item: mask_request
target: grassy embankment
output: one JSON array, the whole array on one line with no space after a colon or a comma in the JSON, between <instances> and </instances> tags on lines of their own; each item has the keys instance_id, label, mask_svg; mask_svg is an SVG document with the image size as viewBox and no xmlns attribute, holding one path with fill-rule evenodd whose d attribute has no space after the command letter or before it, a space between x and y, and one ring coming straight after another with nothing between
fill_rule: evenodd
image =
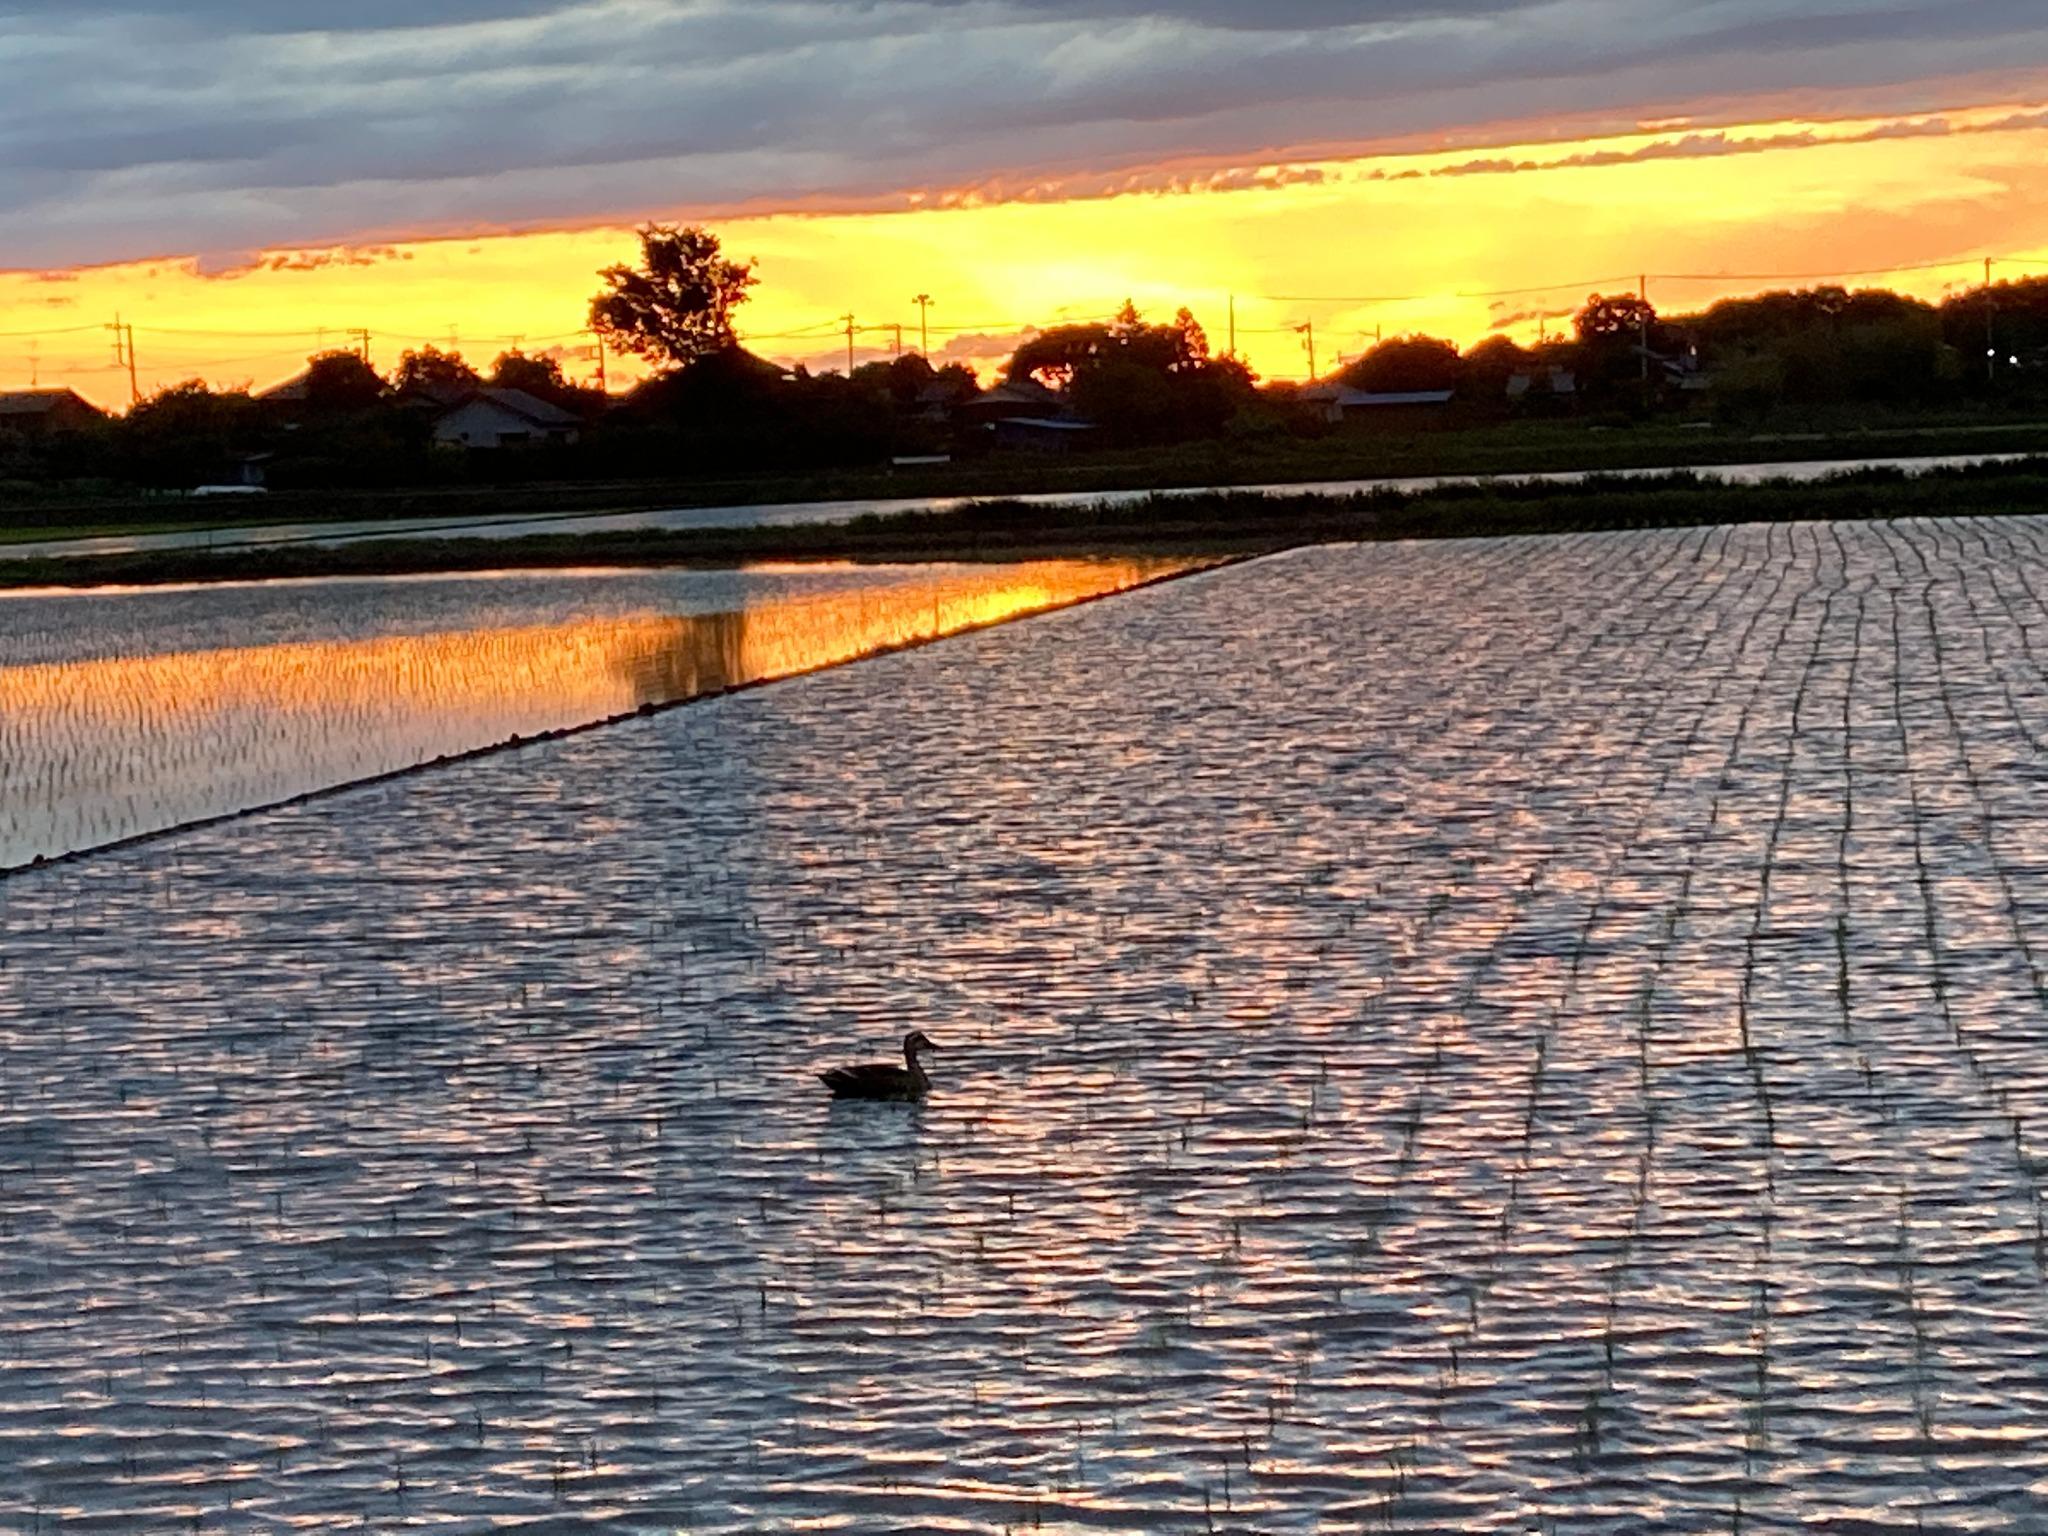
<instances>
[{"instance_id":1,"label":"grassy embankment","mask_svg":"<svg viewBox=\"0 0 2048 1536\"><path fill-rule=\"evenodd\" d=\"M2048 457L1909 477L1890 471L1855 472L1817 483L1734 486L1703 482L1687 474L1571 485L1518 483L1463 485L1410 494L1384 490L1348 496L1267 496L1226 492L1055 508L992 500L955 513L863 517L845 525L541 535L508 540L391 539L327 547L305 544L67 559L0 561L0 587L69 586L607 566L721 566L763 561L992 561L1099 555L1242 555L1319 542L1522 535L1754 522L2048 513Z\"/></svg>"},{"instance_id":2,"label":"grassy embankment","mask_svg":"<svg viewBox=\"0 0 2048 1536\"><path fill-rule=\"evenodd\" d=\"M961 496L989 498L1043 493L1156 489L1437 475L1485 475L1846 458L2048 451L2048 422L1948 418L1853 429L1838 424L1752 432L1702 431L1663 421L1607 430L1576 422L1528 423L1399 434L1355 433L1305 440L1214 441L1169 448L1093 454L1053 461L1005 457L946 465L664 480L452 485L353 491L280 491L267 496L204 501L128 494L116 488L0 488L0 545L65 536L120 535L284 523L409 518L454 520L792 502Z\"/></svg>"}]
</instances>

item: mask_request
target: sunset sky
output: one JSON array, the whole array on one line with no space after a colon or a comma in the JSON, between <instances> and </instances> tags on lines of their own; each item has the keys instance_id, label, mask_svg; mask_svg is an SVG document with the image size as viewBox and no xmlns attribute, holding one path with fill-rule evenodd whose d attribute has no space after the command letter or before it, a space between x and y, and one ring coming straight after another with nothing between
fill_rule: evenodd
<instances>
[{"instance_id":1,"label":"sunset sky","mask_svg":"<svg viewBox=\"0 0 2048 1536\"><path fill-rule=\"evenodd\" d=\"M1268 378L1307 373L1300 323L1314 323L1319 366L1363 349L1375 331L1534 337L1586 299L1648 275L1660 308L1833 275L1939 296L1948 287L2048 268L2048 9L2034 0L1359 0L1155 0L447 0L0 0L0 388L66 382L108 406L127 401L107 323L133 323L143 391L189 376L264 386L363 327L381 366L418 341L456 345L480 363L520 338L586 377L594 366L582 327L597 268L633 254L632 226L649 218L709 222L762 277L741 327L764 356L843 368L848 311L862 359L918 342L914 292L934 295L932 353L989 366L1026 326L1106 314L1127 296L1159 315L1187 303L1221 347L1235 294L1241 349Z\"/></svg>"}]
</instances>

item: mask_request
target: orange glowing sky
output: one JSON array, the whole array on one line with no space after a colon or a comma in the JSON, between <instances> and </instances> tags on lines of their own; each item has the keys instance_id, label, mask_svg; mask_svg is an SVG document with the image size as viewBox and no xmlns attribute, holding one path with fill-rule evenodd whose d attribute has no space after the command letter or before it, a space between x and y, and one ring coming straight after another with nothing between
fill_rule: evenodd
<instances>
[{"instance_id":1,"label":"orange glowing sky","mask_svg":"<svg viewBox=\"0 0 2048 1536\"><path fill-rule=\"evenodd\" d=\"M1234 294L1240 351L1269 379L1306 374L1300 323L1313 322L1321 366L1363 349L1373 332L1429 331L1468 343L1497 328L1527 340L1563 321L1595 285L1620 289L1651 273L1651 297L1666 311L1831 274L1929 296L1981 281L1986 254L2005 278L2048 268L2048 91L1932 113L1774 120L1711 128L1680 121L1592 137L1558 138L1529 127L1495 147L1192 163L925 198L876 200L877 211L746 212L712 220L731 254L758 259L761 282L741 321L755 351L816 369L845 366L838 315L858 317L858 359L887 355L898 323L906 346L917 345L916 291L934 295L932 353L986 366L1005 355L1024 326L1105 315L1127 297L1158 316L1188 304L1221 349ZM219 385L266 385L295 373L309 352L368 327L380 367L417 342L455 345L480 364L521 337L529 351L559 350L572 376L593 373L589 337L580 334L596 270L633 253L629 223L266 252L225 266L190 257L0 274L0 388L66 383L109 407L127 402L105 324L118 315L135 326L142 391L197 375ZM690 217L650 203L645 217Z\"/></svg>"}]
</instances>

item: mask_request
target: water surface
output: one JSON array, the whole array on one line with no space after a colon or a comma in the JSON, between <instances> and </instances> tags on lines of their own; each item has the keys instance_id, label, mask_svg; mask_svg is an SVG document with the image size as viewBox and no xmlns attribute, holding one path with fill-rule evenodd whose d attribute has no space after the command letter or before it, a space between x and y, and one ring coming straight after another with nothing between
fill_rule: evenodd
<instances>
[{"instance_id":1,"label":"water surface","mask_svg":"<svg viewBox=\"0 0 2048 1536\"><path fill-rule=\"evenodd\" d=\"M0 868L289 798L454 754L770 679L1119 589L1174 569L1172 562L1052 561L1012 565L753 569L740 572L599 572L274 583L0 595Z\"/></svg>"},{"instance_id":2,"label":"water surface","mask_svg":"<svg viewBox=\"0 0 2048 1536\"><path fill-rule=\"evenodd\" d=\"M2048 1008L2048 521L1984 520L1631 533L1306 551L0 882L0 1528L765 1533L769 1531L1420 1533L2036 1532L2048 1528ZM924 1110L830 1105L811 1072L884 1054L913 1026L947 1047Z\"/></svg>"}]
</instances>

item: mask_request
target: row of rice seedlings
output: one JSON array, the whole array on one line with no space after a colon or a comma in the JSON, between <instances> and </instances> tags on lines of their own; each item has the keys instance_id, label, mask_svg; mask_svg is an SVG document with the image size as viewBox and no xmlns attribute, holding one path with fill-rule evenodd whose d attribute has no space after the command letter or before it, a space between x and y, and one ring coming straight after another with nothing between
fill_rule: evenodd
<instances>
[{"instance_id":1,"label":"row of rice seedlings","mask_svg":"<svg viewBox=\"0 0 2048 1536\"><path fill-rule=\"evenodd\" d=\"M1428 1106L1440 1095L1446 1045L1444 1021L1432 1015L1428 1058L1416 1093L1396 1123L1402 1132L1395 1164L1395 1194L1369 1208L1364 1235L1351 1249L1355 1260L1377 1251L1386 1219L1403 1204L1398 1194L1419 1161L1421 1132ZM1453 906L1453 891L1441 889L1434 892L1413 924L1407 943L1411 952L1423 950ZM1460 1015L1472 1006L1486 970L1496 962L1512 922L1505 924L1469 973L1461 990ZM1510 899L1513 911L1521 910L1539 896L1543 874L1561 854L1548 849ZM1587 635L1580 664L1588 664L1598 649L1628 638L1611 619ZM1450 1365L1438 1373L1433 1415L1440 1422L1444 1398L1457 1374L1458 1342L1449 1341ZM1630 746L1639 747L1656 727L1661 694L1643 707ZM1467 1287L1466 1333L1478 1329L1481 1280ZM1658 626L1660 659L1688 630L1683 623ZM1285 1417L1285 1406L1294 1394L1282 1394L1269 1401L1269 1433L1276 1433ZM1713 641L1712 626L1701 626L1701 638L1694 654L1695 662ZM1715 596L1710 586L1694 590L1692 602L1703 608ZM1453 884L1470 877L1470 866L1453 862ZM1676 585L1682 572L1667 567L1663 584ZM1603 790L1617 771L1612 763L1598 785ZM1421 1442L1415 1440L1405 1454L1412 1466ZM1399 1507L1400 1494L1389 1495L1389 1510ZM1306 1358L1298 1369L1298 1379L1306 1379ZM1377 1010L1369 1001L1364 1017L1376 1016ZM1305 1116L1304 1134L1313 1121ZM1405 1493L1406 1476L1399 1480Z\"/></svg>"},{"instance_id":2,"label":"row of rice seedlings","mask_svg":"<svg viewBox=\"0 0 2048 1536\"><path fill-rule=\"evenodd\" d=\"M1777 804L1760 855L1756 896L1744 942L1739 990L1735 1000L1740 1048L1756 1102L1760 1140L1758 1153L1763 1183L1757 1201L1758 1241L1749 1317L1751 1381L1744 1413L1743 1459L1748 1476L1755 1480L1762 1460L1769 1454L1772 1405L1772 1288L1779 1152L1775 1106L1762 1048L1753 1029L1758 953L1770 904L1772 881L1788 816L1803 714L1838 593L1828 589L1789 709L1786 743L1779 772ZM1734 763L1750 723L1746 709L1722 782L1724 794L1732 785ZM1795 599L1771 653L1781 655L1800 603Z\"/></svg>"},{"instance_id":3,"label":"row of rice seedlings","mask_svg":"<svg viewBox=\"0 0 2048 1536\"><path fill-rule=\"evenodd\" d=\"M1999 852L2001 818L1996 811L1955 706L1945 649L1930 605L1924 609L1944 715L1984 833L1984 856L1999 887L2007 927L2027 972L2037 1010L2048 1014L2048 986L2044 986L2042 965L2022 918L2016 881ZM2036 1236L2034 1247L2037 1273L2048 1279L2048 1230L2044 1230L2043 1197L2039 1179L2040 1160L2028 1151L2024 1113L2014 1108L2010 1088L1997 1080L1973 1046L1963 1045L1963 1052L1972 1072L2009 1125L2012 1151L2021 1183L2032 1211ZM1989 632L1967 582L1964 589L1980 631ZM1920 884L1924 902L1932 903L1932 891L1924 880ZM1930 905L1926 918L1931 932L1935 919ZM2024 730L2024 724L2015 708L2011 719ZM2009 684L2004 690L2009 710L2012 706Z\"/></svg>"},{"instance_id":4,"label":"row of rice seedlings","mask_svg":"<svg viewBox=\"0 0 2048 1536\"><path fill-rule=\"evenodd\" d=\"M1468 1310L1464 1325L1447 1340L1449 1364L1438 1373L1438 1400L1432 1420L1441 1425L1444 1400L1458 1378L1460 1353L1476 1343L1482 1331L1481 1299L1488 1274L1497 1272L1504 1258L1533 1145L1535 1122L1541 1104L1543 1078L1556 1028L1572 1004L1611 881L1632 854L1677 770L1677 761L1667 759L1632 824L1616 839L1578 932L1565 979L1533 1048L1535 1057L1524 1102L1522 1150L1495 1228L1490 1258L1466 1289ZM1668 741L1667 704L1681 677L1699 670L1721 630L1705 623L1689 657L1675 668L1666 663L1648 668L1648 675L1665 677L1665 689L1651 695L1618 762L1632 761L1655 732ZM1647 1017L1638 1038L1639 1078L1644 1090L1646 1147L1639 1159L1631 1217L1632 1230L1639 1231L1646 1204L1654 1134L1654 1111L1648 1089ZM1732 664L1712 669L1713 686L1696 710L1682 743L1688 749L1697 745L1701 730L1737 669ZM1662 664L1688 627L1659 614L1657 659ZM1474 969L1465 991L1469 1002L1486 968L1495 963L1509 936L1505 927ZM1603 1407L1596 1387L1578 1429L1582 1449L1589 1434L1597 1440ZM1768 609L1787 583L1783 568L1771 574L1761 562L1742 589L1746 596L1757 577L1776 575ZM1746 651L1758 628L1754 615L1735 645L1736 658ZM1597 801L1611 783L1615 771L1612 765L1591 794ZM1694 597L1701 606L1726 594L1710 586ZM1546 856L1529 882L1529 895L1535 895L1537 879L1557 855ZM1401 1507L1400 1494L1389 1494L1386 1507L1389 1522ZM1682 885L1688 892L1701 845L1697 844ZM1765 684L1760 672L1744 712L1753 707ZM1612 1347L1610 1333L1608 1345L1610 1384ZM1731 766L1740 743L1728 753Z\"/></svg>"}]
</instances>

